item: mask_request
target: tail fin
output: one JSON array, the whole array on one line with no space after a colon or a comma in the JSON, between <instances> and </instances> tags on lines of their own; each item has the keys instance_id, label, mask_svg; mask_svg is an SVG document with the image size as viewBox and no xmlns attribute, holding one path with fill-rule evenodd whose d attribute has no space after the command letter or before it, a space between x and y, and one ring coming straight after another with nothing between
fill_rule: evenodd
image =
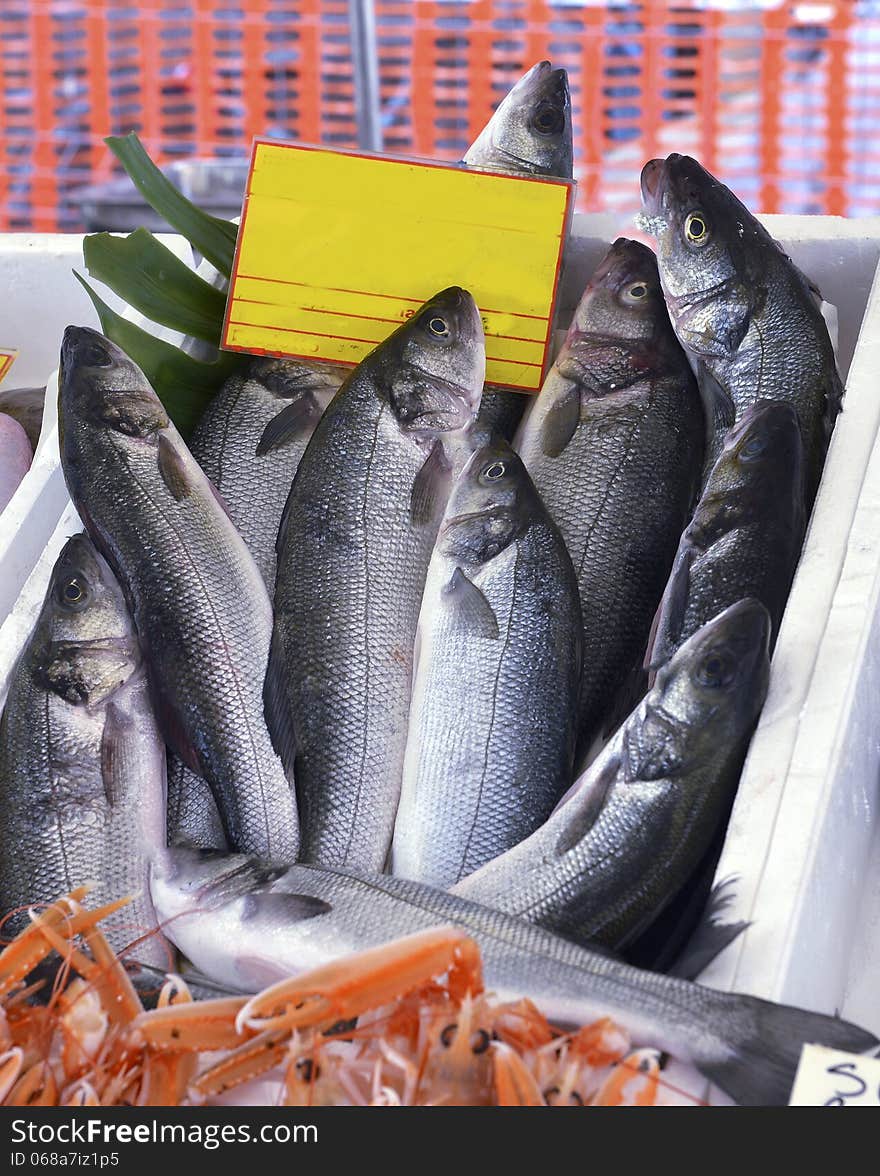
<instances>
[{"instance_id":1,"label":"tail fin","mask_svg":"<svg viewBox=\"0 0 880 1176\"><path fill-rule=\"evenodd\" d=\"M787 1105L803 1045L812 1043L856 1053L875 1051L880 1043L873 1034L838 1018L780 1005L747 996L730 995L724 998L727 1008L719 1013L723 1021L719 1027L730 1050L725 1058L701 1059L696 1062L702 1072L741 1105L770 1106Z\"/></svg>"}]
</instances>

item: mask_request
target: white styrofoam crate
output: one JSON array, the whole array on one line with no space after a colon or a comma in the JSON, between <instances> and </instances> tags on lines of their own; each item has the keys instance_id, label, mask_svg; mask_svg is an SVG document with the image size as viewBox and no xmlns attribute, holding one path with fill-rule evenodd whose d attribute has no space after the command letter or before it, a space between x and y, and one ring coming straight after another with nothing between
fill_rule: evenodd
<instances>
[{"instance_id":1,"label":"white styrofoam crate","mask_svg":"<svg viewBox=\"0 0 880 1176\"><path fill-rule=\"evenodd\" d=\"M774 658L769 696L747 760L717 877L738 876L733 917L752 919L752 927L714 963L703 979L712 984L828 1011L838 1008L875 1031L880 1030L880 1007L873 994L880 977L880 839L878 833L880 737L875 731L873 706L880 693L880 559L876 537L880 530L880 401L875 374L880 368L880 218L848 221L837 218L770 216L761 219L839 312L839 359L847 390ZM65 539L80 527L65 493L12 612L0 626L0 705L5 694L9 673L38 612L54 561ZM561 287L562 322L570 315L588 276L611 240L623 229L611 216L576 216ZM29 516L16 541L26 544L32 520ZM0 549L0 569L5 569L11 552Z\"/></svg>"},{"instance_id":2,"label":"white styrofoam crate","mask_svg":"<svg viewBox=\"0 0 880 1176\"><path fill-rule=\"evenodd\" d=\"M0 517L0 623L8 614L69 499L58 462L57 414L57 385L49 380L57 367L63 331L70 324L99 327L99 319L85 290L73 276L73 270L84 273L81 234L0 234L0 287L7 292L0 345L19 348L19 354L4 382L7 387L43 387L49 384L41 433L32 465ZM187 241L175 234L159 234L157 238L188 264L192 264L192 251ZM139 319L104 285L93 283L101 297L111 306L135 320Z\"/></svg>"}]
</instances>

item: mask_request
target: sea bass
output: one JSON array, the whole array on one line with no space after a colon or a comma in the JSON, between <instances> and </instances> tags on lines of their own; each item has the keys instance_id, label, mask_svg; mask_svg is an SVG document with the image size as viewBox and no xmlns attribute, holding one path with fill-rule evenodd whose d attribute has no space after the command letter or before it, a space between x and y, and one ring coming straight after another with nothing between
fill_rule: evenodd
<instances>
[{"instance_id":1,"label":"sea bass","mask_svg":"<svg viewBox=\"0 0 880 1176\"><path fill-rule=\"evenodd\" d=\"M795 408L784 402L765 401L746 410L737 426L729 432L691 522L684 533L658 614L646 664L655 669L666 662L679 647L709 619L739 599L754 596L768 609L772 624L770 646L772 651L804 537L803 447Z\"/></svg>"},{"instance_id":2,"label":"sea bass","mask_svg":"<svg viewBox=\"0 0 880 1176\"><path fill-rule=\"evenodd\" d=\"M535 834L454 887L455 894L525 918L581 944L598 943L619 950L631 944L681 891L707 852L733 801L746 748L766 694L769 674L768 642L771 622L763 604L747 599L732 606L692 636L659 673L654 686L551 817Z\"/></svg>"},{"instance_id":3,"label":"sea bass","mask_svg":"<svg viewBox=\"0 0 880 1176\"><path fill-rule=\"evenodd\" d=\"M573 173L573 156L570 95L567 74L564 69L554 69L548 60L535 65L518 81L501 102L489 122L465 154L463 164L477 169L503 172L512 175L540 175L571 180ZM528 395L511 391L489 389L484 392L477 424L490 437L498 434L508 441L512 440L528 402Z\"/></svg>"},{"instance_id":4,"label":"sea bass","mask_svg":"<svg viewBox=\"0 0 880 1176\"><path fill-rule=\"evenodd\" d=\"M62 464L66 483L89 533L115 571L126 594L146 660L153 703L165 740L190 768L208 780L218 804L230 845L272 860L296 860L298 828L294 797L265 725L262 696L272 628L272 605L255 563L209 482L187 449L143 373L119 348L90 329L69 327L62 348L59 405Z\"/></svg>"},{"instance_id":5,"label":"sea bass","mask_svg":"<svg viewBox=\"0 0 880 1176\"><path fill-rule=\"evenodd\" d=\"M830 436L841 405L843 390L825 320L820 312L818 292L745 206L694 159L673 153L666 160L654 159L644 166L641 181L646 227L656 237L661 280L674 329L697 369L709 419L708 471L722 449L725 434L749 407L761 400L783 400L796 407L804 440L806 505L809 511L815 496Z\"/></svg>"},{"instance_id":6,"label":"sea bass","mask_svg":"<svg viewBox=\"0 0 880 1176\"><path fill-rule=\"evenodd\" d=\"M362 361L333 399L312 436L294 480L279 535L274 634L265 696L275 742L289 771L295 758L304 861L381 870L388 855L401 784L411 686L413 646L427 567L451 483L452 450L475 419L486 366L482 326L475 302L467 292L455 287L437 294Z\"/></svg>"},{"instance_id":7,"label":"sea bass","mask_svg":"<svg viewBox=\"0 0 880 1176\"><path fill-rule=\"evenodd\" d=\"M617 691L642 658L655 613L695 496L703 459L704 419L697 387L685 357L670 328L652 252L637 242L621 239L614 243L594 274L580 302L564 346L521 427L515 445L568 548L579 584L584 629L583 672L579 720L581 753L600 733Z\"/></svg>"},{"instance_id":8,"label":"sea bass","mask_svg":"<svg viewBox=\"0 0 880 1176\"><path fill-rule=\"evenodd\" d=\"M157 924L149 895L148 862L151 854L165 846L165 749L152 712L140 648L121 590L109 567L84 535L71 537L58 557L36 626L15 667L0 727L0 815L4 845L0 857L0 914L51 901L89 881L95 885L90 898L96 905L134 894L133 903L110 917L104 925L112 945L118 952ZM135 954L145 962L167 967L168 957L158 936L145 939ZM27 924L27 915L19 912L4 928L6 938Z\"/></svg>"},{"instance_id":9,"label":"sea bass","mask_svg":"<svg viewBox=\"0 0 880 1176\"><path fill-rule=\"evenodd\" d=\"M431 562L419 621L412 704L400 806L395 824L392 858L393 873L439 886L451 885L540 827L571 782L574 748L574 723L581 668L581 620L577 584L566 548L519 459L500 439L474 453L453 488Z\"/></svg>"},{"instance_id":10,"label":"sea bass","mask_svg":"<svg viewBox=\"0 0 880 1176\"><path fill-rule=\"evenodd\" d=\"M300 459L324 409L350 370L319 362L261 357L253 360L245 372L232 375L209 404L192 435L190 450L225 502L231 518L249 548L271 594L274 590L277 535L283 510Z\"/></svg>"},{"instance_id":11,"label":"sea bass","mask_svg":"<svg viewBox=\"0 0 880 1176\"><path fill-rule=\"evenodd\" d=\"M804 1042L812 1042L851 1051L866 1051L878 1045L874 1035L835 1018L776 1005L748 996L730 995L667 976L641 971L571 943L529 923L426 885L384 875L363 875L303 865L272 871L243 856L204 855L180 848L157 856L150 881L154 903L176 944L197 968L214 980L235 989L253 991L282 978L412 933L451 923L476 939L482 954L486 985L503 1000L529 997L556 1023L578 1025L608 1015L628 1030L637 1043L662 1049L681 1061L692 1063L740 1104L785 1105Z\"/></svg>"}]
</instances>

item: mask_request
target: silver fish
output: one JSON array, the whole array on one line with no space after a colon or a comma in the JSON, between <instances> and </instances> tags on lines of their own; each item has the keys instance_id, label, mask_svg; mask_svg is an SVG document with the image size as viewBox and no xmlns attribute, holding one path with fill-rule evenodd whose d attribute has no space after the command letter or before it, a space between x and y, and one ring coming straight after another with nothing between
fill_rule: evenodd
<instances>
[{"instance_id":1,"label":"silver fish","mask_svg":"<svg viewBox=\"0 0 880 1176\"><path fill-rule=\"evenodd\" d=\"M191 770L178 756L169 750L167 760L167 840L170 845L187 845L203 849L229 851L226 835L214 795L207 781L199 774Z\"/></svg>"},{"instance_id":2,"label":"silver fish","mask_svg":"<svg viewBox=\"0 0 880 1176\"><path fill-rule=\"evenodd\" d=\"M732 193L691 157L673 154L666 159L651 160L642 171L641 183L646 223L657 240L661 282L674 329L698 371L709 418L710 438L707 473L721 451L725 433L758 400L783 400L797 409L805 446L805 487L807 508L813 503L833 425L841 405L843 390L818 293L761 224Z\"/></svg>"},{"instance_id":3,"label":"silver fish","mask_svg":"<svg viewBox=\"0 0 880 1176\"><path fill-rule=\"evenodd\" d=\"M637 242L621 239L613 244L594 274L580 302L564 346L523 423L515 443L543 501L564 537L578 578L584 627L583 674L579 720L581 753L601 733L616 694L643 657L654 616L695 497L703 460L704 420L698 389L685 357L670 328L652 252Z\"/></svg>"},{"instance_id":4,"label":"silver fish","mask_svg":"<svg viewBox=\"0 0 880 1176\"><path fill-rule=\"evenodd\" d=\"M0 856L0 913L48 902L88 882L94 883L91 900L98 904L134 895L134 902L102 923L115 950L119 951L157 924L149 894L148 859L165 844L165 749L152 712L140 648L121 590L109 567L83 534L69 539L58 558L36 626L15 667L0 727L0 820L4 847ZM154 936L141 942L137 953L143 961L168 967L160 936ZM3 930L7 936L28 924L26 915L19 914Z\"/></svg>"},{"instance_id":5,"label":"silver fish","mask_svg":"<svg viewBox=\"0 0 880 1176\"><path fill-rule=\"evenodd\" d=\"M298 464L322 413L350 370L318 362L260 357L252 360L245 372L232 375L208 405L193 434L189 449L222 497L232 519L251 552L271 594L274 589L277 535L283 510Z\"/></svg>"},{"instance_id":6,"label":"silver fish","mask_svg":"<svg viewBox=\"0 0 880 1176\"><path fill-rule=\"evenodd\" d=\"M465 154L462 162L467 166L515 175L542 175L570 180L573 175L573 155L570 95L566 70L553 68L548 60L535 65L518 81L501 102L489 122ZM530 398L526 394L490 388L484 391L477 424L491 436L498 435L511 442Z\"/></svg>"},{"instance_id":7,"label":"silver fish","mask_svg":"<svg viewBox=\"0 0 880 1176\"><path fill-rule=\"evenodd\" d=\"M251 555L140 369L120 349L93 330L69 327L62 348L59 405L62 467L69 491L93 539L115 571L125 591L147 663L154 708L167 743L191 769L207 779L218 802L230 844L270 859L294 860L299 849L295 801L281 763L273 749L264 716L262 694L271 636L272 612L268 594Z\"/></svg>"},{"instance_id":8,"label":"silver fish","mask_svg":"<svg viewBox=\"0 0 880 1176\"><path fill-rule=\"evenodd\" d=\"M199 970L223 985L247 992L354 952L387 943L399 936L451 924L468 932L481 948L486 985L502 999L529 997L556 1023L578 1025L606 1015L618 1021L640 1045L658 1047L681 1061L692 1063L740 1104L784 1105L788 1099L803 1042L814 1042L857 1052L877 1047L873 1034L835 1018L776 1005L750 996L730 995L667 976L641 971L571 943L529 923L431 887L389 876L363 875L302 865L274 872L243 856L222 857L179 848L157 856L150 881L154 902L174 941Z\"/></svg>"},{"instance_id":9,"label":"silver fish","mask_svg":"<svg viewBox=\"0 0 880 1176\"><path fill-rule=\"evenodd\" d=\"M729 812L749 740L766 694L769 674L768 642L771 622L764 606L753 600L739 601L692 636L658 674L655 685L546 823L526 840L457 885L453 893L521 917L582 944L597 943L617 950L628 946L658 917L692 876Z\"/></svg>"},{"instance_id":10,"label":"silver fish","mask_svg":"<svg viewBox=\"0 0 880 1176\"><path fill-rule=\"evenodd\" d=\"M275 742L289 770L295 762L302 831L302 860L380 870L389 850L401 784L411 686L413 644L428 563L450 486L453 442L473 422L486 370L482 326L473 297L455 286L436 295L361 362L333 399L312 436L293 483L279 535L274 631L265 699Z\"/></svg>"},{"instance_id":11,"label":"silver fish","mask_svg":"<svg viewBox=\"0 0 880 1176\"><path fill-rule=\"evenodd\" d=\"M392 871L398 875L439 886L451 885L539 828L571 782L574 747L574 721L581 669L581 620L577 585L568 553L520 460L500 439L474 453L453 488L431 561L419 621L413 693L401 796L392 845Z\"/></svg>"},{"instance_id":12,"label":"silver fish","mask_svg":"<svg viewBox=\"0 0 880 1176\"><path fill-rule=\"evenodd\" d=\"M693 517L681 540L672 571L659 611L645 664L655 669L666 662L683 642L717 613L743 597L755 597L769 610L772 626L770 647L772 651L803 541L805 526L803 474L803 447L795 407L780 401L763 401L746 410L737 426L729 432Z\"/></svg>"}]
</instances>

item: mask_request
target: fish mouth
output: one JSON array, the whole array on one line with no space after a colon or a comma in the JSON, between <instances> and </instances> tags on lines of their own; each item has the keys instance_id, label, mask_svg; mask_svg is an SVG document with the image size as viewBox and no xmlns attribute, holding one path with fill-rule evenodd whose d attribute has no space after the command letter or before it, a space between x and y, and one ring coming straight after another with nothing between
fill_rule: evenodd
<instances>
[{"instance_id":1,"label":"fish mouth","mask_svg":"<svg viewBox=\"0 0 880 1176\"><path fill-rule=\"evenodd\" d=\"M454 527L468 522L496 517L502 517L506 512L505 508L499 504L492 504L485 508L475 511L465 512L448 518L444 523L442 528L444 533Z\"/></svg>"},{"instance_id":2,"label":"fish mouth","mask_svg":"<svg viewBox=\"0 0 880 1176\"><path fill-rule=\"evenodd\" d=\"M648 161L643 167L640 178L640 184L643 204L647 213L656 214L661 211L661 200L666 187L668 176L667 159L655 158Z\"/></svg>"}]
</instances>

